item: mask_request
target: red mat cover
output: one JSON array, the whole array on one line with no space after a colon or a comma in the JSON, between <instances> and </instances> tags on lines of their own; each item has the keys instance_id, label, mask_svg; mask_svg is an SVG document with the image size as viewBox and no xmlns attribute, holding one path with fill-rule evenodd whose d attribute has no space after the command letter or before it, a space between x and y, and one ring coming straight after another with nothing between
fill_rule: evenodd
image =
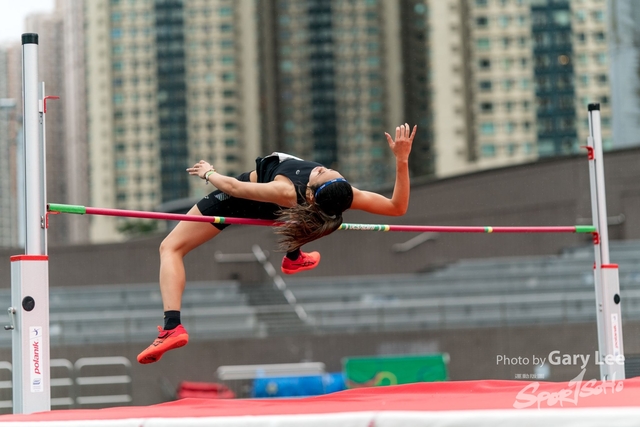
<instances>
[{"instance_id":1,"label":"red mat cover","mask_svg":"<svg viewBox=\"0 0 640 427\"><path fill-rule=\"evenodd\" d=\"M621 381L604 381L537 382L491 380L473 381L457 381L355 389L315 397L291 399L259 399L237 400L186 399L144 407L131 406L93 410L61 410L25 415L10 415L0 416L0 422L19 421L105 420L112 419L205 417L228 416L306 414L321 414L341 412L376 411L438 411L486 409L520 409L622 407L640 407L640 378Z\"/></svg>"}]
</instances>

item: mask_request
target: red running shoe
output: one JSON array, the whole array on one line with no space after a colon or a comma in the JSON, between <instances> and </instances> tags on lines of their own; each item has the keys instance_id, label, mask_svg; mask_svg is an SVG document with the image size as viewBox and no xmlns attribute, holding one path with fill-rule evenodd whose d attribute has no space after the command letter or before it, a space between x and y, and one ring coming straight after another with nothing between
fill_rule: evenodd
<instances>
[{"instance_id":1,"label":"red running shoe","mask_svg":"<svg viewBox=\"0 0 640 427\"><path fill-rule=\"evenodd\" d=\"M321 258L320 253L315 251L310 253L305 253L301 251L299 257L295 260L291 260L285 256L283 259L281 267L281 271L286 274L295 274L302 271L310 270L316 267L319 263Z\"/></svg>"},{"instance_id":2,"label":"red running shoe","mask_svg":"<svg viewBox=\"0 0 640 427\"><path fill-rule=\"evenodd\" d=\"M181 324L174 329L165 330L158 326L159 335L150 346L138 355L137 359L140 364L147 364L157 362L162 356L166 352L170 350L184 346L188 343L189 337L187 332Z\"/></svg>"}]
</instances>

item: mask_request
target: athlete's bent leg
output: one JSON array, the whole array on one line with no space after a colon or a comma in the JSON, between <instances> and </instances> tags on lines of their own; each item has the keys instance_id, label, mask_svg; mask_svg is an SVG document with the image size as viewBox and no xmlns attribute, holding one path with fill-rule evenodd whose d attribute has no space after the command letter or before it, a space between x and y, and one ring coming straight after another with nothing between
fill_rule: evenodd
<instances>
[{"instance_id":1,"label":"athlete's bent leg","mask_svg":"<svg viewBox=\"0 0 640 427\"><path fill-rule=\"evenodd\" d=\"M160 273L159 278L164 310L181 310L181 298L184 291L186 276L183 259L190 251L213 238L221 231L209 223L181 221L162 242L160 246ZM187 214L191 215L202 215L195 205Z\"/></svg>"},{"instance_id":2,"label":"athlete's bent leg","mask_svg":"<svg viewBox=\"0 0 640 427\"><path fill-rule=\"evenodd\" d=\"M160 248L160 288L165 312L170 311L178 312L181 307L181 301L186 281L186 276L183 259L189 252L217 235L221 231L209 223L183 221L178 224L162 242ZM181 347L188 343L188 335L182 324L169 330L158 327L159 334L155 341L146 349L138 355L138 361L143 364L152 363L158 361L166 351ZM187 214L193 215L202 215L195 205Z\"/></svg>"}]
</instances>

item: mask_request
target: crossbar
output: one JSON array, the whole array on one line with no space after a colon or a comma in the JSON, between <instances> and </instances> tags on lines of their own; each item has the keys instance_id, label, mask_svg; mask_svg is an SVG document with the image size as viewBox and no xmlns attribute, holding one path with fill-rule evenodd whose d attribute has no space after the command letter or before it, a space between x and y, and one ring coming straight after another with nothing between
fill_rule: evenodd
<instances>
[{"instance_id":1,"label":"crossbar","mask_svg":"<svg viewBox=\"0 0 640 427\"><path fill-rule=\"evenodd\" d=\"M344 230L374 231L413 232L469 233L596 233L596 227L589 225L561 226L445 226L411 225L363 224L343 223L339 229ZM143 211L88 207L72 205L49 203L47 209L49 213L62 213L96 215L138 218L164 220L202 222L221 224L233 224L263 226L273 226L278 224L277 221L257 219L179 214Z\"/></svg>"}]
</instances>

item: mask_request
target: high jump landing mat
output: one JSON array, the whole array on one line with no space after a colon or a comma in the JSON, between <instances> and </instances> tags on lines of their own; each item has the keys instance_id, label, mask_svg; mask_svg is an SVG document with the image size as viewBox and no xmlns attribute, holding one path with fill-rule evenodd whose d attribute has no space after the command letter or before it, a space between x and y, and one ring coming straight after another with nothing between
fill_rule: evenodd
<instances>
[{"instance_id":1,"label":"high jump landing mat","mask_svg":"<svg viewBox=\"0 0 640 427\"><path fill-rule=\"evenodd\" d=\"M94 427L110 426L121 427L177 427L203 426L224 427L247 426L374 427L429 426L445 427L460 426L515 426L522 427L545 426L640 426L640 378L618 381L602 381L538 382L493 380L471 381L455 381L355 389L315 397L276 399L186 399L144 407L132 406L97 409L58 410L25 415L0 415L2 426L36 425L43 427L81 426Z\"/></svg>"}]
</instances>

